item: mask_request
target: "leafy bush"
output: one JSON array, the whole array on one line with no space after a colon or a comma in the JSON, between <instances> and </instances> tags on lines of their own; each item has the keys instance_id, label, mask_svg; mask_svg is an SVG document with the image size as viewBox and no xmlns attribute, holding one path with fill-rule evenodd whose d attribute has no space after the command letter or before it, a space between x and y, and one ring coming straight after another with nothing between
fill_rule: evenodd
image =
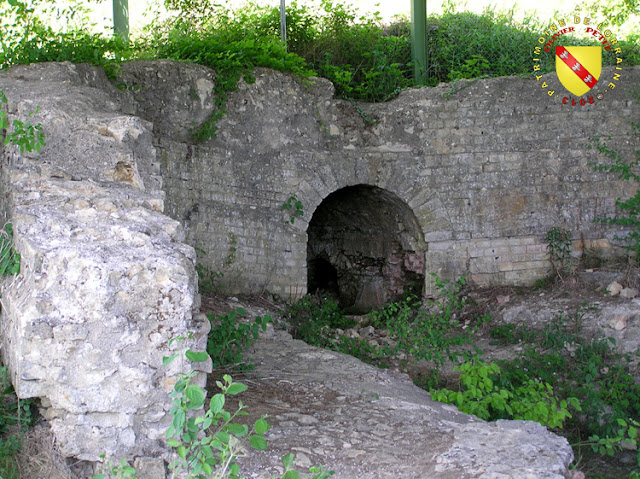
<instances>
[{"instance_id":1,"label":"leafy bush","mask_svg":"<svg viewBox=\"0 0 640 479\"><path fill-rule=\"evenodd\" d=\"M166 0L166 5L174 15L166 19L154 18L141 37L127 45L117 37L107 38L87 32L88 20L80 14L65 12L69 29L56 32L42 20L43 11L54 9L55 2L45 0L37 4L42 11L17 0L2 4L6 33L0 41L0 68L19 63L68 60L105 66L113 77L119 62L135 58L167 58L201 63L216 70L218 77L215 94L218 110L210 122L194 134L196 139L205 140L215 135L215 123L223 114L227 93L235 89L239 79L252 80L251 71L258 65L306 76L316 74L335 82L337 96L371 102L385 101L394 97L403 89L414 84L409 21L401 18L391 25L384 25L377 14L362 15L356 8L329 0L319 0L304 5L293 2L286 6L287 26L287 46L282 45L280 38L280 13L278 8L249 2L238 8L209 0ZM530 75L532 52L545 25L530 18L521 23L514 21L512 14L488 10L481 14L455 11L450 7L443 15L429 17L427 84L432 85L445 81L485 76ZM632 33L627 40L618 39L624 49L626 63L637 64L640 60L640 50ZM553 52L542 59L543 72L554 71ZM604 54L603 63L611 62L610 55ZM571 39L573 44L585 44L583 40Z\"/></svg>"},{"instance_id":2,"label":"leafy bush","mask_svg":"<svg viewBox=\"0 0 640 479\"><path fill-rule=\"evenodd\" d=\"M432 85L442 81L449 81L459 78L471 78L482 76L530 75L533 48L537 45L538 32L514 22L510 15L487 10L482 14L449 11L434 19L436 25L428 41L430 52L428 76Z\"/></svg>"},{"instance_id":3,"label":"leafy bush","mask_svg":"<svg viewBox=\"0 0 640 479\"><path fill-rule=\"evenodd\" d=\"M305 296L288 307L283 316L290 324L292 336L296 339L300 339L312 345L322 347L330 347L333 343L332 339L336 329L347 329L356 325L355 320L346 316L339 306L337 300L333 298L322 298L318 296Z\"/></svg>"},{"instance_id":4,"label":"leafy bush","mask_svg":"<svg viewBox=\"0 0 640 479\"><path fill-rule=\"evenodd\" d=\"M370 313L371 323L374 327L388 330L391 338L396 342L393 346L381 346L383 355L392 357L402 354L412 358L416 362L421 360L435 361L438 366L449 360L454 361L462 355L469 356L468 352L460 353L452 348L471 343L471 334L462 328L458 317L469 299L461 292L465 285L464 276L454 282L443 281L433 273L432 282L436 291L436 299L428 299L423 302L417 298L411 296L404 301L390 304L380 311Z\"/></svg>"},{"instance_id":5,"label":"leafy bush","mask_svg":"<svg viewBox=\"0 0 640 479\"><path fill-rule=\"evenodd\" d=\"M517 387L501 387L499 380L501 373L500 367L494 363L488 364L479 360L467 362L453 368L460 372L460 390L456 391L445 389L437 390L433 389L429 392L434 400L456 405L463 412L475 415L484 420L511 419L531 420L553 428L560 428L571 415L568 410L570 406L577 411L581 411L579 402L574 396L566 399L558 399L554 393L553 387L549 384L532 379Z\"/></svg>"},{"instance_id":6,"label":"leafy bush","mask_svg":"<svg viewBox=\"0 0 640 479\"><path fill-rule=\"evenodd\" d=\"M167 444L176 451L175 459L168 465L173 477L182 477L186 479L240 479L240 467L236 460L246 454L246 444L257 450L267 450L267 442L263 435L270 429L270 424L262 417L255 421L252 427L237 421L240 417L247 416L246 407L240 400L233 413L226 410L227 399L231 396L237 396L248 389L245 384L233 381L232 377L226 374L215 384L221 391L211 397L206 408L207 397L205 391L199 386L191 383L197 372L180 373L170 395L172 403L169 413L173 420L166 432ZM123 459L115 466L103 458L102 472L96 475L92 479L120 478L127 479L136 479L136 471ZM282 460L285 470L280 479L297 479L302 477L293 467L293 454L288 454ZM334 474L333 471L326 471L321 467L311 467L309 471L311 479L326 479ZM185 357L194 362L203 362L209 359L208 353L186 350ZM163 364L168 365L180 355L176 354L163 358ZM197 414L204 406L204 414ZM185 338L174 338L171 343Z\"/></svg>"},{"instance_id":7,"label":"leafy bush","mask_svg":"<svg viewBox=\"0 0 640 479\"><path fill-rule=\"evenodd\" d=\"M214 368L224 368L228 370L234 368L242 370L248 368L249 364L244 363L243 351L258 338L260 329L264 331L271 320L270 316L255 317L253 324L244 323L241 318L247 315L243 308L238 308L226 314L216 316L207 315L212 327L208 337L207 350L212 359Z\"/></svg>"},{"instance_id":8,"label":"leafy bush","mask_svg":"<svg viewBox=\"0 0 640 479\"><path fill-rule=\"evenodd\" d=\"M206 398L205 392L198 386L189 383L196 374L192 372L179 378L171 394L172 406L169 413L174 418L166 434L169 445L177 450L178 458L169 465L172 472L179 475L183 470L192 478L202 478L211 477L215 472L217 477L239 478L239 466L235 460L243 453L243 444L247 438L254 449L264 450L268 447L263 435L269 428L269 424L262 418L256 421L251 431L247 425L231 422L238 416L247 415L241 402L234 415L224 409L227 396L234 396L246 390L247 386L241 383L234 383L229 375L225 375L222 381L217 381L215 385L223 391L214 395L209 402L209 406L204 415L198 417L188 413L203 408Z\"/></svg>"},{"instance_id":9,"label":"leafy bush","mask_svg":"<svg viewBox=\"0 0 640 479\"><path fill-rule=\"evenodd\" d=\"M631 417L640 417L640 384L636 383L630 371L632 355L622 355L615 350L615 342L610 338L585 339L580 336L580 324L574 319L570 321L560 314L544 330L536 332L530 344L525 346L521 356L511 361L500 361L501 371L500 384L505 387L516 388L526 384L532 379L550 384L560 398L577 397L582 407L581 414L571 419L570 427L580 430L586 435L595 434L602 436L615 435L616 420Z\"/></svg>"},{"instance_id":10,"label":"leafy bush","mask_svg":"<svg viewBox=\"0 0 640 479\"><path fill-rule=\"evenodd\" d=\"M469 300L462 293L465 282L463 277L456 282L441 281L435 274L432 281L439 295L436 299L423 301L413 296L408 296L405 300L388 304L383 309L369 313L366 324L380 330L387 330L390 340L381 345L370 342L364 338L346 336L343 330L354 327L357 323L354 319L344 315L335 299L306 296L289 307L284 316L290 324L293 336L310 344L342 352L356 357L366 362L385 367L393 360L400 359L405 366L410 361L431 360L440 366L447 360L455 360L462 355L468 357L472 353L455 351L453 347L471 343L471 332L462 328L458 317ZM474 320L481 324L487 319L474 316Z\"/></svg>"}]
</instances>

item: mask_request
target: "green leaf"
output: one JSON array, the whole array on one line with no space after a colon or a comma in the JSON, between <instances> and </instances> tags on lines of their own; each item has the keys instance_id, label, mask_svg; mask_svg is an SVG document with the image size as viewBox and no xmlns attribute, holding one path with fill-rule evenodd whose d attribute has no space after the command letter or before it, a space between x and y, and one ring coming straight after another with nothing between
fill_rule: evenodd
<instances>
[{"instance_id":1,"label":"green leaf","mask_svg":"<svg viewBox=\"0 0 640 479\"><path fill-rule=\"evenodd\" d=\"M247 386L242 383L234 383L229 386L227 390L227 394L232 395L236 395L241 393L247 390L248 388Z\"/></svg>"},{"instance_id":2,"label":"green leaf","mask_svg":"<svg viewBox=\"0 0 640 479\"><path fill-rule=\"evenodd\" d=\"M168 357L163 357L163 358L162 362L165 367L169 365L179 354L177 353L174 354Z\"/></svg>"},{"instance_id":3,"label":"green leaf","mask_svg":"<svg viewBox=\"0 0 640 479\"><path fill-rule=\"evenodd\" d=\"M225 402L225 395L219 393L215 395L211 398L210 405L210 410L213 414L217 414L221 412L223 409Z\"/></svg>"},{"instance_id":4,"label":"green leaf","mask_svg":"<svg viewBox=\"0 0 640 479\"><path fill-rule=\"evenodd\" d=\"M261 435L265 433L269 430L270 426L270 425L267 421L262 418L260 418L255 422L254 427L255 430L257 434Z\"/></svg>"},{"instance_id":5,"label":"green leaf","mask_svg":"<svg viewBox=\"0 0 640 479\"><path fill-rule=\"evenodd\" d=\"M190 361L195 362L205 362L209 359L210 355L206 352L195 352L190 349L186 351L185 355Z\"/></svg>"},{"instance_id":6,"label":"green leaf","mask_svg":"<svg viewBox=\"0 0 640 479\"><path fill-rule=\"evenodd\" d=\"M212 425L213 421L213 420L211 417L207 416L204 420L202 424L202 428L203 430L207 430Z\"/></svg>"},{"instance_id":7,"label":"green leaf","mask_svg":"<svg viewBox=\"0 0 640 479\"><path fill-rule=\"evenodd\" d=\"M225 431L220 431L216 433L215 437L220 441L225 444L228 444L230 440L230 435Z\"/></svg>"},{"instance_id":8,"label":"green leaf","mask_svg":"<svg viewBox=\"0 0 640 479\"><path fill-rule=\"evenodd\" d=\"M235 423L231 423L227 425L227 432L237 437L242 437L247 435L248 433L248 426Z\"/></svg>"},{"instance_id":9,"label":"green leaf","mask_svg":"<svg viewBox=\"0 0 640 479\"><path fill-rule=\"evenodd\" d=\"M185 339L185 337L181 336L177 336L179 337L175 337L169 340L168 344L169 348L174 342L181 341Z\"/></svg>"},{"instance_id":10,"label":"green leaf","mask_svg":"<svg viewBox=\"0 0 640 479\"><path fill-rule=\"evenodd\" d=\"M266 440L260 436L255 435L250 437L250 444L254 449L259 450L266 450L268 446Z\"/></svg>"},{"instance_id":11,"label":"green leaf","mask_svg":"<svg viewBox=\"0 0 640 479\"><path fill-rule=\"evenodd\" d=\"M185 412L184 410L180 409L178 409L175 414L174 416L172 425L176 431L182 431L184 426L186 417Z\"/></svg>"},{"instance_id":12,"label":"green leaf","mask_svg":"<svg viewBox=\"0 0 640 479\"><path fill-rule=\"evenodd\" d=\"M286 469L290 469L293 465L294 457L295 457L293 453L290 453L282 457L282 462Z\"/></svg>"},{"instance_id":13,"label":"green leaf","mask_svg":"<svg viewBox=\"0 0 640 479\"><path fill-rule=\"evenodd\" d=\"M181 445L177 450L178 455L183 459L186 457L187 451L185 447Z\"/></svg>"},{"instance_id":14,"label":"green leaf","mask_svg":"<svg viewBox=\"0 0 640 479\"><path fill-rule=\"evenodd\" d=\"M173 439L171 439L167 441L167 442L169 446L175 448L180 446L181 445L180 441Z\"/></svg>"},{"instance_id":15,"label":"green leaf","mask_svg":"<svg viewBox=\"0 0 640 479\"><path fill-rule=\"evenodd\" d=\"M289 470L285 472L285 474L280 478L283 479L301 479L301 477L298 471L293 470Z\"/></svg>"},{"instance_id":16,"label":"green leaf","mask_svg":"<svg viewBox=\"0 0 640 479\"><path fill-rule=\"evenodd\" d=\"M206 398L204 391L199 386L195 385L189 385L185 391L185 395L189 401L187 405L187 410L193 410L198 409L202 407Z\"/></svg>"}]
</instances>

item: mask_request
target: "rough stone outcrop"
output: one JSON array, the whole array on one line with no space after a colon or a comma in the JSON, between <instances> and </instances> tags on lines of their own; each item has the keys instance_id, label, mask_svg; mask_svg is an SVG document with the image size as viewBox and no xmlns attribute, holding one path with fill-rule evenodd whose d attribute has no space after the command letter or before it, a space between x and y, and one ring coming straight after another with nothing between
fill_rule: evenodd
<instances>
[{"instance_id":1,"label":"rough stone outcrop","mask_svg":"<svg viewBox=\"0 0 640 479\"><path fill-rule=\"evenodd\" d=\"M563 318L566 323L573 324L575 328L584 330L585 335L596 338L603 337L614 339L616 350L623 354L629 354L632 360L637 351L640 351L640 299L611 298L604 295L601 288L601 297L590 298L578 306L575 299L571 297L563 297L557 298L541 296L534 300L522 300L514 299L493 313L497 320L509 324L524 324L528 327L541 329L555 319ZM583 287L587 292L592 286L587 282ZM583 278L593 277L594 274L584 274ZM636 355L635 364L639 361Z\"/></svg>"},{"instance_id":2,"label":"rough stone outcrop","mask_svg":"<svg viewBox=\"0 0 640 479\"><path fill-rule=\"evenodd\" d=\"M209 322L196 316L199 305L194 249L186 244L181 224L163 214L164 200L150 123L122 112L126 105L98 68L70 64L45 64L14 68L0 75L0 85L9 99L10 118L26 119L29 112L40 109L29 121L42 124L47 143L41 154L20 154L16 146L3 148L0 204L4 220L12 223L16 247L22 258L20 275L7 278L2 282L2 358L10 370L19 397L40 397L43 415L49 420L63 455L94 461L103 453L110 457L161 456L166 448L163 439L169 421L169 394L181 366L186 373L192 366L176 361L170 368L162 367L162 357L187 348L203 349ZM191 333L195 339L169 346L170 339ZM204 374L196 380L203 384Z\"/></svg>"}]
</instances>

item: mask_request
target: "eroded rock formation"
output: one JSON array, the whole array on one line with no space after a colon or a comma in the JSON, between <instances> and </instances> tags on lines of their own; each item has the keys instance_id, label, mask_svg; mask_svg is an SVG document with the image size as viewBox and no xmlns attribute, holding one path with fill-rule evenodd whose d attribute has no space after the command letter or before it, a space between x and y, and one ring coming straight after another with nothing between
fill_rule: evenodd
<instances>
[{"instance_id":1,"label":"eroded rock formation","mask_svg":"<svg viewBox=\"0 0 640 479\"><path fill-rule=\"evenodd\" d=\"M159 166L152 143L151 125L142 119L122 113L118 91L109 84L101 70L82 65L44 64L15 68L0 75L0 87L8 95L10 116L24 119L38 107L40 111L29 120L43 125L47 144L42 154L20 154L16 147L4 148L2 160L1 202L4 221L10 221L22 263L19 276L5 278L2 284L2 358L10 369L17 394L23 398L40 397L43 415L49 420L63 454L94 461L105 452L109 457L158 456L165 452L164 434L170 421L168 392L172 389L181 362L163 368L162 357L189 347L202 350L210 323L197 316L199 306L194 248L185 244L182 226L162 213L165 205ZM191 333L195 339L169 346L170 339ZM186 373L192 365L181 364ZM197 381L203 384L204 374Z\"/></svg>"}]
</instances>

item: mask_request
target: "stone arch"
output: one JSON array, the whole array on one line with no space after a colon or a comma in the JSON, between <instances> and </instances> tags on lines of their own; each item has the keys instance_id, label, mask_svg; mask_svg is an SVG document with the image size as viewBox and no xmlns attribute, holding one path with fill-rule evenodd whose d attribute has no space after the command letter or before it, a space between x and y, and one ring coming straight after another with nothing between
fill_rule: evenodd
<instances>
[{"instance_id":1,"label":"stone arch","mask_svg":"<svg viewBox=\"0 0 640 479\"><path fill-rule=\"evenodd\" d=\"M328 195L319 205L314 212L307 229L307 284L309 293L320 291L336 295L342 307L353 313L365 313L388 302L397 300L407 293L422 295L425 281L425 256L426 246L422 230L412 209L394 193L380 187L362 184L340 188Z\"/></svg>"}]
</instances>

